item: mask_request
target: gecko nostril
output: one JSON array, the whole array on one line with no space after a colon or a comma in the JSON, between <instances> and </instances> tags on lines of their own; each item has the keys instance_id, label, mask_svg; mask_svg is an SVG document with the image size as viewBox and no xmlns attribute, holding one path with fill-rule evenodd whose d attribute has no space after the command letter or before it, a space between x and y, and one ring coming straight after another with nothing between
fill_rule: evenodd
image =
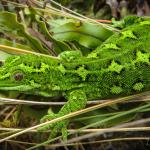
<instances>
[{"instance_id":1,"label":"gecko nostril","mask_svg":"<svg viewBox=\"0 0 150 150\"><path fill-rule=\"evenodd\" d=\"M1 68L4 64L4 62L2 61L0 61L0 66Z\"/></svg>"},{"instance_id":2,"label":"gecko nostril","mask_svg":"<svg viewBox=\"0 0 150 150\"><path fill-rule=\"evenodd\" d=\"M23 78L23 74L22 73L18 73L13 76L16 81L21 81Z\"/></svg>"}]
</instances>

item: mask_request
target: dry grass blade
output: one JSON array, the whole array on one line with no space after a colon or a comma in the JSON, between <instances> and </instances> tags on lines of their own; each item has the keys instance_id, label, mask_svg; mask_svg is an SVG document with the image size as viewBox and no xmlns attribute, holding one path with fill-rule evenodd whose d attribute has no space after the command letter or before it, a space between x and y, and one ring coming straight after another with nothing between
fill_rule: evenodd
<instances>
[{"instance_id":1,"label":"dry grass blade","mask_svg":"<svg viewBox=\"0 0 150 150\"><path fill-rule=\"evenodd\" d=\"M101 23L95 20L82 15L63 6L60 4L52 0L51 1L51 3L53 3L57 6L63 9L58 9L51 6L47 6L48 10L53 10L57 12L58 13L65 14L66 17L77 19L81 21L85 21L91 23L97 24L103 26L105 28L109 29L109 30L118 32L120 30L116 30L118 29L112 27L109 25ZM41 6L45 5L44 4L44 3L34 0L32 0L32 2Z\"/></svg>"},{"instance_id":2,"label":"dry grass blade","mask_svg":"<svg viewBox=\"0 0 150 150\"><path fill-rule=\"evenodd\" d=\"M103 129L99 129L98 130L102 130L100 131L101 133L101 134L113 132L124 132L122 131L126 132L131 131L129 132L136 131L141 131L142 127L132 128L124 128L126 127L138 125L145 123L146 123L150 122L150 118L146 118L148 119L143 119L139 120L124 124L123 125L110 128ZM32 147L27 150L31 150L33 149L47 144L53 141L49 140L45 142ZM65 144L68 145L72 143L76 143L74 141L72 142L67 141ZM60 145L64 146L64 142L62 145L62 143L58 143L55 145ZM95 130L94 133L90 133L92 134L97 133L97 130L98 129L94 129ZM149 132L149 127L147 128L148 127L144 128L146 127L143 128L148 129ZM82 130L79 132L85 131L87 130ZM90 130L92 129L87 129ZM60 138L55 138L58 139ZM74 132L73 130L72 132ZM76 139L78 139L77 137Z\"/></svg>"},{"instance_id":3,"label":"dry grass blade","mask_svg":"<svg viewBox=\"0 0 150 150\"><path fill-rule=\"evenodd\" d=\"M79 143L83 145L92 144L104 143L111 142L126 141L133 141L142 140L149 141L150 139L150 137L131 137L129 138L118 138L103 140L96 141L86 142L81 142ZM59 148L57 147L62 147L65 145L61 144L50 144L52 145L47 145L48 148L57 148L55 147ZM78 143L69 143L71 144L66 144L66 146L74 146L80 144Z\"/></svg>"},{"instance_id":4,"label":"dry grass blade","mask_svg":"<svg viewBox=\"0 0 150 150\"><path fill-rule=\"evenodd\" d=\"M108 132L106 133L110 132L108 133L113 132L128 132L143 131L150 131L150 127L144 127L140 126L142 127L138 127L122 128L117 127L119 128L99 128L101 129L97 128L89 129L84 129L79 132L81 133L88 133L103 132ZM26 129L27 128L22 129L14 128L0 128L0 131L14 131L12 132L22 131ZM69 129L68 131L69 133L73 133L77 131L76 129ZM31 131L27 131L31 133L38 132L37 130L29 130ZM44 132L48 132L48 133L52 131L49 130L48 131L44 131ZM146 122L150 122L150 118L149 117L149 121Z\"/></svg>"},{"instance_id":5,"label":"dry grass blade","mask_svg":"<svg viewBox=\"0 0 150 150\"><path fill-rule=\"evenodd\" d=\"M150 137L132 137L128 138L116 138L112 139L102 140L87 142L74 143L66 144L66 146L75 146L81 144L83 145L92 144L104 143L111 142L126 141L139 141L137 140L142 141L140 140L149 141L150 139ZM39 143L34 143L24 142L16 140L6 140L10 143L14 143L28 145L36 145ZM52 145L47 145L48 148L54 148L58 147L56 148L61 147L65 145L60 144L50 144Z\"/></svg>"},{"instance_id":6,"label":"dry grass blade","mask_svg":"<svg viewBox=\"0 0 150 150\"><path fill-rule=\"evenodd\" d=\"M92 124L90 124L84 127L79 129L79 133L80 131L80 130L88 128L94 126L98 124L101 124L111 120L116 119L122 116L135 112L138 110L144 109L150 106L150 103L147 104L142 106L134 109L132 109L123 113L120 113L114 116L110 117L107 118ZM98 132L86 134L85 135L74 138L71 139L67 141L67 143L80 141L85 139L101 135L102 134L104 133L100 131L101 132ZM120 125L118 125L114 127L110 127L113 129L116 128L123 127L126 125L124 124ZM107 133L106 131L105 133Z\"/></svg>"},{"instance_id":7,"label":"dry grass blade","mask_svg":"<svg viewBox=\"0 0 150 150\"><path fill-rule=\"evenodd\" d=\"M32 54L41 56L48 57L55 59L59 59L56 57L55 57L43 54L31 51L29 51L24 49L16 48L4 45L0 45L0 49L4 51L9 53L22 54Z\"/></svg>"},{"instance_id":8,"label":"dry grass blade","mask_svg":"<svg viewBox=\"0 0 150 150\"><path fill-rule=\"evenodd\" d=\"M20 104L27 105L43 105L56 106L60 106L65 104L66 102L61 101L57 102L53 102L49 101L51 102L39 101L41 102L37 101L25 100L20 99L4 98L0 98L0 103L6 104L10 104L14 105L18 104L19 106ZM128 101L120 102L123 103L128 103L143 102L149 102L150 100L150 96L143 96L136 99L133 99ZM108 99L106 100L95 100L89 101L88 100L87 105L92 105L101 104L105 102L110 102L114 100L115 99Z\"/></svg>"},{"instance_id":9,"label":"dry grass blade","mask_svg":"<svg viewBox=\"0 0 150 150\"><path fill-rule=\"evenodd\" d=\"M50 124L60 121L76 116L82 114L89 112L93 110L97 110L96 109L105 107L111 105L116 104L121 102L126 101L134 97L138 97L142 94L137 94L135 95L134 95L126 97L120 98L110 102L105 102L102 104L97 105L81 110L79 110L79 111L68 114L62 117L57 118L46 122L40 124L26 129L15 134L11 134L13 135L7 137L0 140L0 142L3 142L7 140L23 134L33 129L39 128L44 126ZM144 92L145 95L148 92Z\"/></svg>"},{"instance_id":10,"label":"dry grass blade","mask_svg":"<svg viewBox=\"0 0 150 150\"><path fill-rule=\"evenodd\" d=\"M39 8L34 7L34 9L38 10L36 11L44 12L51 15L51 14L61 16L61 17L63 16L65 17L74 19L85 22L96 24L103 26L105 28L110 29L108 30L119 32L119 30L116 30L118 29L112 27L112 26L99 22L93 19L87 17L78 13L67 8L54 1L50 1L61 8L64 8L62 9L58 9L54 7L51 6L47 6L47 10L45 7L45 9ZM8 2L14 5L24 8L28 7L27 6L22 4L9 1L5 0ZM41 2L35 0L30 1L34 4L39 6L42 7L45 5L43 4L45 3ZM64 11L65 10L67 11Z\"/></svg>"}]
</instances>

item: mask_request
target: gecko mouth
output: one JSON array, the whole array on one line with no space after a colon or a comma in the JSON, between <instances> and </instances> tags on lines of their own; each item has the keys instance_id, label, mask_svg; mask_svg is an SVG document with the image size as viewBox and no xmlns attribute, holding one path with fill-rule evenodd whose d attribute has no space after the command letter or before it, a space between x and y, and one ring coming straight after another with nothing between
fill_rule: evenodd
<instances>
[{"instance_id":1,"label":"gecko mouth","mask_svg":"<svg viewBox=\"0 0 150 150\"><path fill-rule=\"evenodd\" d=\"M10 91L8 90L22 91L28 91L33 89L33 87L29 85L25 85L11 86L12 85L7 86L3 85L5 86L0 85L0 90L3 90L8 91L6 90Z\"/></svg>"}]
</instances>

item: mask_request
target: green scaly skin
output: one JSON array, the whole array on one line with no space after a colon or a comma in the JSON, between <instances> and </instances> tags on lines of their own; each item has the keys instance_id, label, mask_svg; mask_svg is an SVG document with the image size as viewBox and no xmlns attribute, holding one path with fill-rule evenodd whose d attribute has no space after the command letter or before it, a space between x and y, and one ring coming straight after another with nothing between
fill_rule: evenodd
<instances>
[{"instance_id":1,"label":"green scaly skin","mask_svg":"<svg viewBox=\"0 0 150 150\"><path fill-rule=\"evenodd\" d=\"M7 90L18 91L37 95L41 95L47 97L60 96L64 96L68 101L61 109L57 114L51 114L46 116L41 120L53 119L70 113L84 108L88 100L103 98L110 98L116 96L122 96L131 94L139 92L150 89L150 20L146 19L136 18L136 21L128 20L130 25L126 27L119 32L114 34L99 47L91 53L86 57L82 57L79 52L64 52L57 58L52 57L50 58L34 55L28 55L12 56L7 59L4 64L0 69L0 90ZM69 121L68 120L57 123L55 123L49 126L52 130L51 138L57 135L57 131L61 130L64 138L66 137L67 133L66 127L67 127Z\"/></svg>"}]
</instances>

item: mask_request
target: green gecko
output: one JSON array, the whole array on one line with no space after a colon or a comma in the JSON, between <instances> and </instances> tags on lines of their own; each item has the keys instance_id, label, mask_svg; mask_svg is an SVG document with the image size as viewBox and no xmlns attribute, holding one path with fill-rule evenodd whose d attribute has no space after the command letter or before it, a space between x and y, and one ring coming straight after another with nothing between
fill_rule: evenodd
<instances>
[{"instance_id":1,"label":"green gecko","mask_svg":"<svg viewBox=\"0 0 150 150\"><path fill-rule=\"evenodd\" d=\"M136 22L132 21L121 30L120 32L116 33L106 40L102 45L85 57L78 51L63 52L59 57L47 57L29 54L23 55L17 55L11 56L2 64L1 62L0 73L0 90L10 90L15 91L48 97L61 96L65 97L68 101L60 110L57 114L50 114L44 117L42 120L53 119L82 109L86 107L87 100L110 98L117 96L123 96L139 92L150 89L150 20L136 17ZM67 133L67 126L70 120L65 120L51 125L49 126L52 130L51 138L57 135L59 130L62 132L63 137L66 137Z\"/></svg>"}]
</instances>

